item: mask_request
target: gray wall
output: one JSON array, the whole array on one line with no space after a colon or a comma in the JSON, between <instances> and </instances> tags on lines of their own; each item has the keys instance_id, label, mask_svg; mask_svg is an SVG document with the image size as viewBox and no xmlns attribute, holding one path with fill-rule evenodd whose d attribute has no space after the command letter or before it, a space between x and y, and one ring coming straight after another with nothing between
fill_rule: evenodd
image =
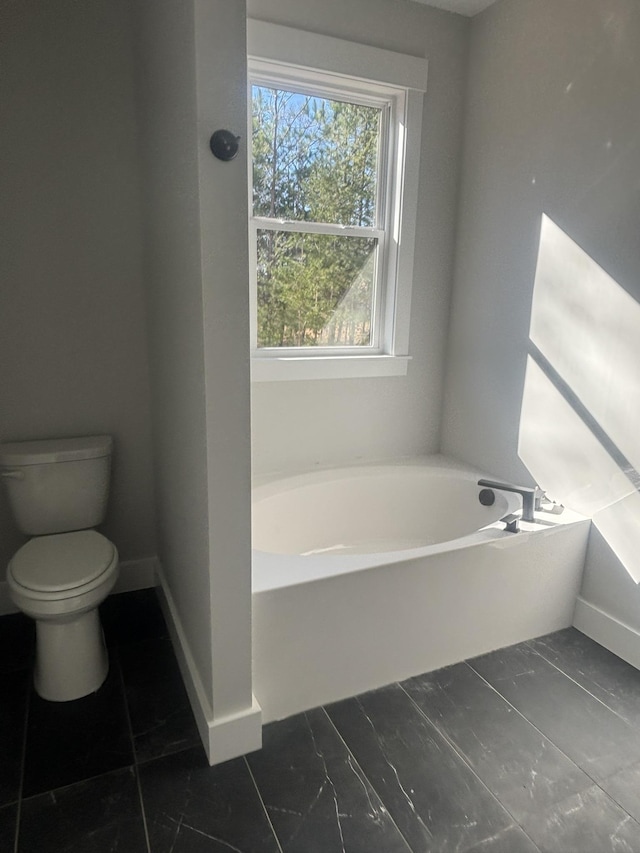
<instances>
[{"instance_id":1,"label":"gray wall","mask_svg":"<svg viewBox=\"0 0 640 853\"><path fill-rule=\"evenodd\" d=\"M203 714L221 717L251 708L250 436L248 338L247 185L245 156L229 164L214 159L208 148L209 135L218 127L244 128L246 112L246 68L244 5L220 0L140 0L136 4L136 47L144 197L147 294L150 318L151 371L160 562L183 657L194 665L188 673L204 694Z\"/></svg>"},{"instance_id":2,"label":"gray wall","mask_svg":"<svg viewBox=\"0 0 640 853\"><path fill-rule=\"evenodd\" d=\"M401 0L326 0L248 0L248 16L429 59L428 90L425 99L413 295L411 310L410 353L413 357L406 377L253 383L252 392L252 432L254 473L258 474L363 459L408 456L439 450L444 349L448 317L453 247L469 19Z\"/></svg>"},{"instance_id":3,"label":"gray wall","mask_svg":"<svg viewBox=\"0 0 640 853\"><path fill-rule=\"evenodd\" d=\"M457 253L443 425L443 450L513 480L526 480L530 476L518 457L518 436L541 215L545 213L631 296L640 301L640 198L637 185L640 172L640 8L634 0L502 0L473 20L469 74L462 190L459 209ZM634 610L634 624L640 628L640 595L635 584L616 582L621 570L606 543L594 534L589 552L584 594L621 619Z\"/></svg>"},{"instance_id":4,"label":"gray wall","mask_svg":"<svg viewBox=\"0 0 640 853\"><path fill-rule=\"evenodd\" d=\"M15 3L3 3L0 15L0 112L2 123L0 138L0 246L0 441L107 433L115 437L112 492L105 532L116 544L124 561L155 554L146 331L140 252L140 215L129 3L124 0L93 0L89 3L61 0L49 4L34 0ZM0 498L0 565L5 564L22 540L13 527L3 492Z\"/></svg>"},{"instance_id":5,"label":"gray wall","mask_svg":"<svg viewBox=\"0 0 640 853\"><path fill-rule=\"evenodd\" d=\"M188 635L197 668L211 690L211 628L207 509L206 422L204 399L204 358L197 149L193 139L196 111L194 18L193 3L135 3L136 19L136 61L141 174L143 178L145 258L149 320L159 543L158 551L180 614L189 612Z\"/></svg>"}]
</instances>

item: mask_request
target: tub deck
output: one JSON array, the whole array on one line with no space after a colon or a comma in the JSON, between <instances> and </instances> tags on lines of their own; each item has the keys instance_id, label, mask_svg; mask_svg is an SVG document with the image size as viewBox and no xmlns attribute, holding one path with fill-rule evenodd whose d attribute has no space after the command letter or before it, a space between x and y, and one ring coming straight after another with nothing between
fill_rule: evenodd
<instances>
[{"instance_id":1,"label":"tub deck","mask_svg":"<svg viewBox=\"0 0 640 853\"><path fill-rule=\"evenodd\" d=\"M535 524L522 523L522 533L510 534L499 524L460 539L422 549L376 554L307 557L254 552L253 622L254 692L267 722L454 663L473 656L570 626L581 580L590 521L567 510L560 516L541 513Z\"/></svg>"}]
</instances>

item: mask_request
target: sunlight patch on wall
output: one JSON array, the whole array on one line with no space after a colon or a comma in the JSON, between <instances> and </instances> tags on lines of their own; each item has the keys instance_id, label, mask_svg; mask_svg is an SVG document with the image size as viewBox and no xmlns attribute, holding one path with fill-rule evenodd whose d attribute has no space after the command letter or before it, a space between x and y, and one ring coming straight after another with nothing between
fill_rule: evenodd
<instances>
[{"instance_id":1,"label":"sunlight patch on wall","mask_svg":"<svg viewBox=\"0 0 640 853\"><path fill-rule=\"evenodd\" d=\"M536 480L552 497L585 516L592 517L599 511L628 497L634 488L614 460L536 362L528 356L519 433L519 455Z\"/></svg>"},{"instance_id":2,"label":"sunlight patch on wall","mask_svg":"<svg viewBox=\"0 0 640 853\"><path fill-rule=\"evenodd\" d=\"M530 339L562 377L619 449L636 468L640 468L639 414L640 410L640 305L559 228L547 216L543 215L540 243L531 316Z\"/></svg>"},{"instance_id":3,"label":"sunlight patch on wall","mask_svg":"<svg viewBox=\"0 0 640 853\"><path fill-rule=\"evenodd\" d=\"M591 518L635 581L640 583L640 499L638 470L640 457L640 305L559 228L547 216L543 217L530 324L530 348L523 394L518 453L536 481L555 498Z\"/></svg>"}]
</instances>

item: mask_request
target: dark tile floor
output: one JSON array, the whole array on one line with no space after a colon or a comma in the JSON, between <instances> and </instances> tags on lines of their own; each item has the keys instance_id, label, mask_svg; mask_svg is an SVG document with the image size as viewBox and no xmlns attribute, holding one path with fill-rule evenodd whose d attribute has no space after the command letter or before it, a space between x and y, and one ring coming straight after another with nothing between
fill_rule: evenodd
<instances>
[{"instance_id":1,"label":"dark tile floor","mask_svg":"<svg viewBox=\"0 0 640 853\"><path fill-rule=\"evenodd\" d=\"M33 628L21 615L0 618L0 851L10 853L229 853L536 853L640 853L640 673L571 628L266 726L263 750L214 768L208 768L154 593L149 590L110 597L102 613L111 659L110 677L98 693L72 703L46 703L30 687Z\"/></svg>"}]
</instances>

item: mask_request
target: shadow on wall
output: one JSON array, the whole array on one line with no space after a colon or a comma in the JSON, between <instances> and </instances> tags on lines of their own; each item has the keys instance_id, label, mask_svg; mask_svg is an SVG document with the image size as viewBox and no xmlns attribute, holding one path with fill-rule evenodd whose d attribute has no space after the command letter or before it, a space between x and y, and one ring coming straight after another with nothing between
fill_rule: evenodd
<instances>
[{"instance_id":1,"label":"shadow on wall","mask_svg":"<svg viewBox=\"0 0 640 853\"><path fill-rule=\"evenodd\" d=\"M531 315L530 338L519 431L518 454L538 483L553 497L590 518L634 581L640 583L640 352L640 305L553 221L543 213Z\"/></svg>"}]
</instances>

